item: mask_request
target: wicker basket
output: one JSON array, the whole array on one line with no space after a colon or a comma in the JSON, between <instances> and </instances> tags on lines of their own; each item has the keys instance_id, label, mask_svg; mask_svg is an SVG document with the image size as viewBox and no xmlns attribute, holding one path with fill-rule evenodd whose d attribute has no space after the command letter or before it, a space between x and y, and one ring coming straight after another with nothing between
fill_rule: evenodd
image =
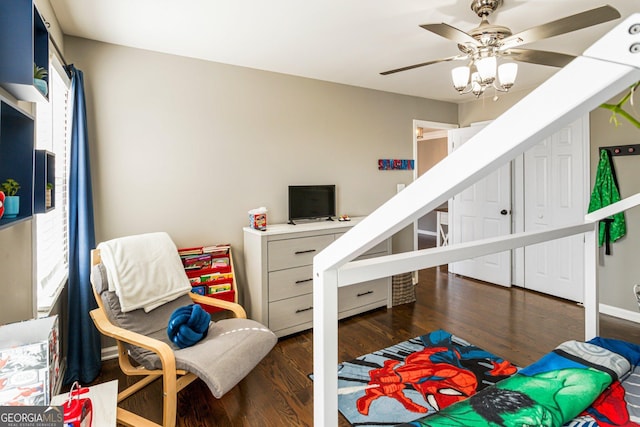
<instances>
[{"instance_id":1,"label":"wicker basket","mask_svg":"<svg viewBox=\"0 0 640 427\"><path fill-rule=\"evenodd\" d=\"M415 291L413 283L413 275L411 272L392 276L392 305L394 306L407 303L415 302L416 298L415 295Z\"/></svg>"}]
</instances>

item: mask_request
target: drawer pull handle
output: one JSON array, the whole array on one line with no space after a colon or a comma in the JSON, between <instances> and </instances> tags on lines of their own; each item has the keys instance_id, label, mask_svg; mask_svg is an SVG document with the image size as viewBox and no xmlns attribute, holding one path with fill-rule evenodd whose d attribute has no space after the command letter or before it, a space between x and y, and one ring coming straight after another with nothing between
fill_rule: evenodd
<instances>
[{"instance_id":1,"label":"drawer pull handle","mask_svg":"<svg viewBox=\"0 0 640 427\"><path fill-rule=\"evenodd\" d=\"M301 284L306 283L314 280L312 279L314 278L309 278L307 279L299 280L295 281L295 284Z\"/></svg>"},{"instance_id":2,"label":"drawer pull handle","mask_svg":"<svg viewBox=\"0 0 640 427\"><path fill-rule=\"evenodd\" d=\"M364 296L369 294L373 294L374 292L370 290L369 291L361 293L358 293L357 296L358 297Z\"/></svg>"},{"instance_id":3,"label":"drawer pull handle","mask_svg":"<svg viewBox=\"0 0 640 427\"><path fill-rule=\"evenodd\" d=\"M295 314L297 314L308 311L313 309L312 305L311 307L306 308L302 309L297 309L295 312Z\"/></svg>"},{"instance_id":4,"label":"drawer pull handle","mask_svg":"<svg viewBox=\"0 0 640 427\"><path fill-rule=\"evenodd\" d=\"M307 250L297 251L293 254L297 255L301 254L312 253L316 251L315 249L309 249L311 250Z\"/></svg>"}]
</instances>

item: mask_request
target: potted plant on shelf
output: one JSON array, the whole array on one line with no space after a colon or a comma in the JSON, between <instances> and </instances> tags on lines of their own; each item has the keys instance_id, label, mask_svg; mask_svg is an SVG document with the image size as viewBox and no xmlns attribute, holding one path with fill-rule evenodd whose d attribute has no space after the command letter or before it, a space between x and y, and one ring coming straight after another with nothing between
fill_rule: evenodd
<instances>
[{"instance_id":1,"label":"potted plant on shelf","mask_svg":"<svg viewBox=\"0 0 640 427\"><path fill-rule=\"evenodd\" d=\"M50 208L52 205L52 194L53 184L49 182L46 184L45 203L45 208Z\"/></svg>"},{"instance_id":2,"label":"potted plant on shelf","mask_svg":"<svg viewBox=\"0 0 640 427\"><path fill-rule=\"evenodd\" d=\"M45 97L48 92L48 88L47 81L44 79L48 76L48 71L44 68L34 64L34 85Z\"/></svg>"},{"instance_id":3,"label":"potted plant on shelf","mask_svg":"<svg viewBox=\"0 0 640 427\"><path fill-rule=\"evenodd\" d=\"M20 186L18 182L11 178L9 178L1 184L2 190L5 194L4 209L5 209L4 216L7 218L13 218L17 217L19 212L19 208L20 196L17 195L17 193L20 188Z\"/></svg>"}]
</instances>

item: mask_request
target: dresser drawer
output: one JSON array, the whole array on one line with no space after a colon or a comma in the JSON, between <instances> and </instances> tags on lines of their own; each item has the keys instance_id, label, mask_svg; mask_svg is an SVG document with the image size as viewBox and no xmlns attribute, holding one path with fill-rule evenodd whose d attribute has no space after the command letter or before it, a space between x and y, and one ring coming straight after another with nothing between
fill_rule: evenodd
<instances>
[{"instance_id":1,"label":"dresser drawer","mask_svg":"<svg viewBox=\"0 0 640 427\"><path fill-rule=\"evenodd\" d=\"M306 266L269 272L269 284L268 297L269 302L280 300L286 298L307 294L313 292L313 267L310 265Z\"/></svg>"},{"instance_id":2,"label":"dresser drawer","mask_svg":"<svg viewBox=\"0 0 640 427\"><path fill-rule=\"evenodd\" d=\"M364 253L356 259L360 259L374 256L380 256L388 254L388 240L384 240L373 247ZM336 241L340 237L346 233L340 233L335 235Z\"/></svg>"},{"instance_id":3,"label":"dresser drawer","mask_svg":"<svg viewBox=\"0 0 640 427\"><path fill-rule=\"evenodd\" d=\"M339 312L343 312L349 310L362 306L379 302L384 302L385 305L388 295L388 278L384 278L340 288L339 291Z\"/></svg>"},{"instance_id":4,"label":"dresser drawer","mask_svg":"<svg viewBox=\"0 0 640 427\"><path fill-rule=\"evenodd\" d=\"M303 295L270 303L269 304L269 329L276 331L305 323L312 322L313 318L313 298L312 294Z\"/></svg>"},{"instance_id":5,"label":"dresser drawer","mask_svg":"<svg viewBox=\"0 0 640 427\"><path fill-rule=\"evenodd\" d=\"M333 234L299 238L280 240L268 242L268 271L273 271L312 264L314 256L334 241Z\"/></svg>"}]
</instances>

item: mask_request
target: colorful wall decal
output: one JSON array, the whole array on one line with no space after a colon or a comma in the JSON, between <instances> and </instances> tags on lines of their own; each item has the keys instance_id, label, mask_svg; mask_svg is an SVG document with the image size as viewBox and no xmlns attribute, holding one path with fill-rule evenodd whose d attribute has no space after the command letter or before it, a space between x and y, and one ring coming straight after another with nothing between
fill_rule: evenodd
<instances>
[{"instance_id":1,"label":"colorful wall decal","mask_svg":"<svg viewBox=\"0 0 640 427\"><path fill-rule=\"evenodd\" d=\"M414 170L414 160L410 159L378 159L378 170Z\"/></svg>"}]
</instances>

